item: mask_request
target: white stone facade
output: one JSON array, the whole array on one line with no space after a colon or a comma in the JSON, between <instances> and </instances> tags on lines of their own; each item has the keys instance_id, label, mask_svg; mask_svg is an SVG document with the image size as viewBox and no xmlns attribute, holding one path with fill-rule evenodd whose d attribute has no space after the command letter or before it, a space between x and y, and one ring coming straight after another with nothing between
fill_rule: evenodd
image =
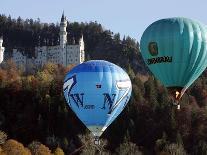
<instances>
[{"instance_id":1,"label":"white stone facade","mask_svg":"<svg viewBox=\"0 0 207 155\"><path fill-rule=\"evenodd\" d=\"M2 44L3 44L3 39L4 38L0 37L0 62L1 64L4 59L4 51L5 49Z\"/></svg>"},{"instance_id":2,"label":"white stone facade","mask_svg":"<svg viewBox=\"0 0 207 155\"><path fill-rule=\"evenodd\" d=\"M61 20L60 27L60 34L59 32L60 38L60 44L55 46L43 46L35 47L35 58L29 58L23 54L24 52L13 49L12 58L18 67L21 66L26 68L30 66L32 64L39 67L49 62L56 64L61 64L64 66L66 66L70 64L78 64L82 63L85 59L85 58L83 35L80 39L78 44L69 45L67 42L67 31L66 33L67 22L66 18L63 13ZM1 45L1 39L0 42L0 55L4 49Z\"/></svg>"}]
</instances>

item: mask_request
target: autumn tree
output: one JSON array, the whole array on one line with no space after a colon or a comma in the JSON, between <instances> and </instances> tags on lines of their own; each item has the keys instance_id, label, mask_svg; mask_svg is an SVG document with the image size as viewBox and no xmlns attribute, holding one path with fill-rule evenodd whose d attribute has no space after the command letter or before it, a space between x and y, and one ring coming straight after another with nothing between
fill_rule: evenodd
<instances>
[{"instance_id":1,"label":"autumn tree","mask_svg":"<svg viewBox=\"0 0 207 155\"><path fill-rule=\"evenodd\" d=\"M15 140L11 139L8 140L3 144L2 149L5 154L12 155L31 155L31 152L23 146L24 145L20 143Z\"/></svg>"}]
</instances>

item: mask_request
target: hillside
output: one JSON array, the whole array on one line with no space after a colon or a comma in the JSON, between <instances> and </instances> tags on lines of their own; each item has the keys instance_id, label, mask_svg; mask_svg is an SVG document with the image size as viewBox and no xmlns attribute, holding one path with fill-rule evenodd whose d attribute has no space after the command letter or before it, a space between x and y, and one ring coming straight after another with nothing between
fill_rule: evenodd
<instances>
[{"instance_id":1,"label":"hillside","mask_svg":"<svg viewBox=\"0 0 207 155\"><path fill-rule=\"evenodd\" d=\"M98 150L102 150L102 154L145 154L149 155L156 154L162 155L169 154L174 154L178 155L183 154L207 154L207 113L206 109L207 103L207 74L205 71L202 75L188 90L182 98L180 112L173 107L168 95L167 91L160 82L150 75L144 76L147 72L140 56L138 44L132 38L128 37L121 40L118 34L114 34L108 30L104 30L101 25L95 22L89 23L69 23L68 31L77 39L83 33L86 45L86 51L87 59L103 59L111 61L124 67L129 74L133 85L133 91L130 101L124 110L120 115L107 129L101 138L101 147L94 146L88 130L78 119L66 103L62 92L63 78L66 72L75 66L71 65L66 68L60 65L52 64L47 64L34 74L26 74L16 68L12 61L8 61L0 67L0 154L42 154L46 155L55 154L70 154L75 151L78 154L97 154ZM35 21L31 19L23 21L20 17L16 20L0 15L0 32L4 34L6 52L15 47L28 49L28 55L32 55L32 48L37 45L39 35L43 38L50 39L52 33L54 37L48 44L57 44L54 39L58 36L59 28L53 24L44 24L39 21ZM40 44L45 44L42 40Z\"/></svg>"},{"instance_id":2,"label":"hillside","mask_svg":"<svg viewBox=\"0 0 207 155\"><path fill-rule=\"evenodd\" d=\"M139 44L133 39L128 36L121 39L119 34L114 34L109 30L105 30L102 25L96 22L84 23L79 23L76 22L72 23L68 23L67 29L68 35L68 42L72 43L75 39L76 43L83 33L85 45L86 60L93 59L102 59L110 61L125 68L131 67L134 72L146 73L146 69L143 64L139 50ZM29 57L34 54L34 47L40 45L40 46L47 45L55 45L59 44L59 23L56 24L52 23L41 23L39 19L38 20L28 19L24 20L20 17L17 19L12 19L9 15L9 17L3 16L5 15L0 15L0 34L2 34L4 38L4 45L6 48L6 55L10 55L13 48L17 48L24 49Z\"/></svg>"}]
</instances>

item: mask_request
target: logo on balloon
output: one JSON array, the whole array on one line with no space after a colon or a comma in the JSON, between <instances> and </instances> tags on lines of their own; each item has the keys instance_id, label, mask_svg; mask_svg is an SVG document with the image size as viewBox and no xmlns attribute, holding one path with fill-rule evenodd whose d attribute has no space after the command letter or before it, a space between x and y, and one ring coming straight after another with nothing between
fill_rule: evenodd
<instances>
[{"instance_id":1,"label":"logo on balloon","mask_svg":"<svg viewBox=\"0 0 207 155\"><path fill-rule=\"evenodd\" d=\"M128 95L129 94L131 87L131 82L128 80L124 81L117 81L116 86L119 90L125 90L124 94L112 105L114 106L110 105L108 114L111 114L119 105L125 98L126 100L124 106L125 108L127 101L128 103L128 98L129 100ZM113 100L112 104L113 103L115 98L115 94L113 94ZM110 100L105 100L104 98L104 104L105 102L105 101L109 101Z\"/></svg>"},{"instance_id":2,"label":"logo on balloon","mask_svg":"<svg viewBox=\"0 0 207 155\"><path fill-rule=\"evenodd\" d=\"M158 54L158 47L156 42L150 42L148 46L149 53L153 56L157 56Z\"/></svg>"},{"instance_id":3,"label":"logo on balloon","mask_svg":"<svg viewBox=\"0 0 207 155\"><path fill-rule=\"evenodd\" d=\"M171 57L169 56L162 56L164 57L159 57L148 59L147 58L147 63L148 65L160 63L171 63L172 61L172 55Z\"/></svg>"},{"instance_id":4,"label":"logo on balloon","mask_svg":"<svg viewBox=\"0 0 207 155\"><path fill-rule=\"evenodd\" d=\"M164 56L160 57L156 57L148 59L147 58L147 63L148 65L160 63L171 63L172 61L172 56ZM151 56L157 56L158 54L158 47L156 42L150 42L148 46L149 54L150 52Z\"/></svg>"},{"instance_id":5,"label":"logo on balloon","mask_svg":"<svg viewBox=\"0 0 207 155\"><path fill-rule=\"evenodd\" d=\"M112 94L111 97L109 93L105 93L103 94L104 98L104 103L102 108L100 109L106 109L106 103L109 107L109 112L110 114L113 110L112 111L112 106L114 102L116 95L117 94Z\"/></svg>"},{"instance_id":6,"label":"logo on balloon","mask_svg":"<svg viewBox=\"0 0 207 155\"><path fill-rule=\"evenodd\" d=\"M131 83L129 80L125 80L123 81L117 81L116 84L116 88L119 90L123 90L124 92L122 96L120 96L120 98L115 99L117 95L118 94L103 93L103 106L100 108L103 109L109 109L108 115L109 114L110 114L119 106L120 102L126 99L126 104L128 101L128 94L130 91L131 87ZM92 105L84 104L84 100L85 94L83 93L71 93L71 91L76 84L77 84L76 75L74 75L66 80L64 83L63 88L64 92L66 95L67 102L68 102L70 107L72 108L71 103L73 103L77 108L90 109L95 109L95 105Z\"/></svg>"},{"instance_id":7,"label":"logo on balloon","mask_svg":"<svg viewBox=\"0 0 207 155\"><path fill-rule=\"evenodd\" d=\"M66 92L67 96L69 96L71 90L77 82L76 79L76 75L73 76L67 79L64 83L63 88L65 94ZM68 101L69 104L70 102L69 97L68 97L67 101ZM69 105L71 107L70 103Z\"/></svg>"}]
</instances>

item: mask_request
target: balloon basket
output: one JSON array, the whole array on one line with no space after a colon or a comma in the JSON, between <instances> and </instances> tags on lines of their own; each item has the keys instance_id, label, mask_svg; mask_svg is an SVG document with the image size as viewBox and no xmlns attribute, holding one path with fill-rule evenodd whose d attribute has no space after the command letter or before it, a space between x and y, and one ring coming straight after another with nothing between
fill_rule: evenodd
<instances>
[{"instance_id":1,"label":"balloon basket","mask_svg":"<svg viewBox=\"0 0 207 155\"><path fill-rule=\"evenodd\" d=\"M175 106L177 110L180 110L180 106L179 101L180 99L183 95L185 91L186 90L182 87L180 87L174 86L176 87L167 87L168 91L170 95L170 97L172 101L173 106Z\"/></svg>"},{"instance_id":2,"label":"balloon basket","mask_svg":"<svg viewBox=\"0 0 207 155\"><path fill-rule=\"evenodd\" d=\"M100 142L99 137L95 137L94 140L94 144L96 145L100 145Z\"/></svg>"},{"instance_id":3,"label":"balloon basket","mask_svg":"<svg viewBox=\"0 0 207 155\"><path fill-rule=\"evenodd\" d=\"M177 110L180 110L180 104L177 105Z\"/></svg>"},{"instance_id":4,"label":"balloon basket","mask_svg":"<svg viewBox=\"0 0 207 155\"><path fill-rule=\"evenodd\" d=\"M176 102L173 102L173 106L177 107L177 110L180 110L180 103L179 105L178 101L174 101Z\"/></svg>"}]
</instances>

